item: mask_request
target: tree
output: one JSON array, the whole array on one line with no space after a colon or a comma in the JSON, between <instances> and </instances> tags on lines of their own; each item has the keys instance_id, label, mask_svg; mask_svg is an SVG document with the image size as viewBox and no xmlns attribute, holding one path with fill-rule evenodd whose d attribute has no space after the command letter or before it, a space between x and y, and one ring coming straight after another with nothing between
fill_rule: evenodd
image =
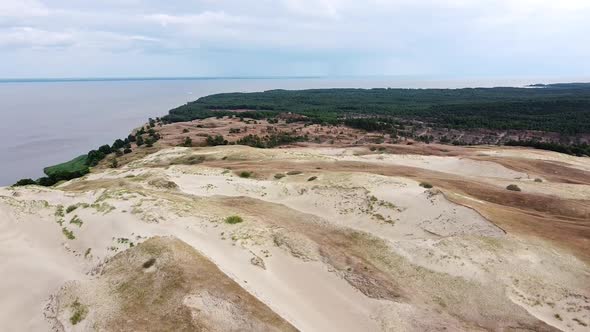
<instances>
[{"instance_id":1,"label":"tree","mask_svg":"<svg viewBox=\"0 0 590 332\"><path fill-rule=\"evenodd\" d=\"M125 154L131 153L132 152L131 148L125 148L123 152Z\"/></svg>"},{"instance_id":2,"label":"tree","mask_svg":"<svg viewBox=\"0 0 590 332\"><path fill-rule=\"evenodd\" d=\"M105 158L105 154L103 152L95 150L88 151L86 163L88 166L96 166L101 160Z\"/></svg>"},{"instance_id":3,"label":"tree","mask_svg":"<svg viewBox=\"0 0 590 332\"><path fill-rule=\"evenodd\" d=\"M183 143L182 142L182 146L187 147L192 147L192 139L190 137L186 137Z\"/></svg>"},{"instance_id":4,"label":"tree","mask_svg":"<svg viewBox=\"0 0 590 332\"><path fill-rule=\"evenodd\" d=\"M136 136L135 136L131 134L129 134L128 137L128 141L131 142L135 142L136 140Z\"/></svg>"},{"instance_id":5,"label":"tree","mask_svg":"<svg viewBox=\"0 0 590 332\"><path fill-rule=\"evenodd\" d=\"M25 178L27 179L22 179L18 181L13 185L15 186L19 186L32 185L37 184L37 182L29 178Z\"/></svg>"},{"instance_id":6,"label":"tree","mask_svg":"<svg viewBox=\"0 0 590 332\"><path fill-rule=\"evenodd\" d=\"M111 161L110 166L112 168L117 168L119 164L118 165L118 160L115 158L114 157Z\"/></svg>"},{"instance_id":7,"label":"tree","mask_svg":"<svg viewBox=\"0 0 590 332\"><path fill-rule=\"evenodd\" d=\"M136 138L136 143L138 147L144 144L144 141L142 136L140 135L139 134Z\"/></svg>"},{"instance_id":8,"label":"tree","mask_svg":"<svg viewBox=\"0 0 590 332\"><path fill-rule=\"evenodd\" d=\"M125 142L123 141L124 140L118 139L113 143L112 148L112 150L117 150L125 146Z\"/></svg>"},{"instance_id":9,"label":"tree","mask_svg":"<svg viewBox=\"0 0 590 332\"><path fill-rule=\"evenodd\" d=\"M206 139L206 141L207 145L212 146L222 145L226 145L228 144L227 139L226 141L222 135L210 136L209 134Z\"/></svg>"},{"instance_id":10,"label":"tree","mask_svg":"<svg viewBox=\"0 0 590 332\"><path fill-rule=\"evenodd\" d=\"M105 155L111 154L112 150L110 146L105 144L106 145L103 145L99 147L99 151L103 153Z\"/></svg>"}]
</instances>

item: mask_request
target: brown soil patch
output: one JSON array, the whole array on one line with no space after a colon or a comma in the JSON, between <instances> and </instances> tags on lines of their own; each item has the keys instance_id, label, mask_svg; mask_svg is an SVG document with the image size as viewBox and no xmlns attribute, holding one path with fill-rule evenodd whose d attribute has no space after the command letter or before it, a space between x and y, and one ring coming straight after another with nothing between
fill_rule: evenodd
<instances>
[{"instance_id":1,"label":"brown soil patch","mask_svg":"<svg viewBox=\"0 0 590 332\"><path fill-rule=\"evenodd\" d=\"M230 331L239 330L262 331L296 331L296 329L219 270L213 263L185 243L177 239L168 237L156 237L148 240L135 247L116 255L107 263L98 279L82 285L65 288L60 295L61 303L66 304L75 298L87 305L90 319L94 319L91 326L110 331ZM61 322L68 327L71 322ZM63 311L68 308L58 308Z\"/></svg>"},{"instance_id":2,"label":"brown soil patch","mask_svg":"<svg viewBox=\"0 0 590 332\"><path fill-rule=\"evenodd\" d=\"M455 175L416 168L403 166L385 166L359 162L302 162L296 164L296 169L305 172L313 172L319 167L324 171L355 172L365 172L389 176L401 176L431 183L436 187L451 193L455 193L486 202L478 205L472 200L449 195L454 201L473 208L501 228L509 232L535 236L553 241L559 245L570 249L577 256L590 262L590 200L583 200L565 199L554 196L519 192L512 192L489 184L465 179ZM214 161L206 162L209 166L228 167L235 171L257 169L257 173L269 176L276 173L288 171L293 169L293 163L265 161L263 170L260 164L254 161L231 161L227 160L222 162Z\"/></svg>"}]
</instances>

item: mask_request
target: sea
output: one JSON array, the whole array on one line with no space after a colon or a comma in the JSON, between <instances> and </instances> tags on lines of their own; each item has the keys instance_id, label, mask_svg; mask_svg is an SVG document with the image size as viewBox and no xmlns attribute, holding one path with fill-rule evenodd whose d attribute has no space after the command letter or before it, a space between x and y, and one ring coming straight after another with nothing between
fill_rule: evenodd
<instances>
[{"instance_id":1,"label":"sea","mask_svg":"<svg viewBox=\"0 0 590 332\"><path fill-rule=\"evenodd\" d=\"M13 184L20 178L37 178L43 176L43 168L69 160L104 144L111 144L116 138L124 138L135 128L146 122L149 117L153 118L167 114L170 109L207 95L226 92L250 92L274 89L354 88L452 88L508 86L525 86L529 84L586 81L578 78L478 79L443 79L420 77L246 77L227 78L206 77L188 78L93 78L59 79L0 79L0 186Z\"/></svg>"}]
</instances>

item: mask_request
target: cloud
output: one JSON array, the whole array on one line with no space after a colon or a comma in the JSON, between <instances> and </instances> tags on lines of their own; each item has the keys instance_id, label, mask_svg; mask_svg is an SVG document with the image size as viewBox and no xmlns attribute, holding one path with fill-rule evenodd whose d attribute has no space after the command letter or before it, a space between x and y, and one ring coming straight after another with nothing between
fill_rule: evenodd
<instances>
[{"instance_id":1,"label":"cloud","mask_svg":"<svg viewBox=\"0 0 590 332\"><path fill-rule=\"evenodd\" d=\"M0 48L32 48L57 47L64 47L73 45L75 41L72 35L68 33L46 31L28 27L15 27L0 32Z\"/></svg>"},{"instance_id":2,"label":"cloud","mask_svg":"<svg viewBox=\"0 0 590 332\"><path fill-rule=\"evenodd\" d=\"M164 2L154 0L86 1L54 0L0 0L0 62L28 52L26 59L33 59L40 48L59 48L62 57L84 56L90 62L109 54L118 54L116 68L137 62L139 57L159 68L166 64L171 71L198 76L207 67L207 74L228 73L229 68L248 68L255 76L283 70L285 75L325 73L346 75L362 73L373 74L443 74L545 73L587 73L588 65L580 59L590 56L590 43L584 42L590 29L590 0L370 0L172 0ZM93 68L92 63L80 68L81 76L92 76L83 68Z\"/></svg>"}]
</instances>

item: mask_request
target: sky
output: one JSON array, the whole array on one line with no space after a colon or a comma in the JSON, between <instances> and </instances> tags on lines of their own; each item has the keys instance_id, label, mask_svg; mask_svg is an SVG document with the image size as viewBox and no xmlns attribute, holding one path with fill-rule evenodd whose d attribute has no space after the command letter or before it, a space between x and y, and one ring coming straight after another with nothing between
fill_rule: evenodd
<instances>
[{"instance_id":1,"label":"sky","mask_svg":"<svg viewBox=\"0 0 590 332\"><path fill-rule=\"evenodd\" d=\"M444 77L511 77L590 76L590 0L165 0L0 0L0 78L231 76L347 76L386 75Z\"/></svg>"}]
</instances>

